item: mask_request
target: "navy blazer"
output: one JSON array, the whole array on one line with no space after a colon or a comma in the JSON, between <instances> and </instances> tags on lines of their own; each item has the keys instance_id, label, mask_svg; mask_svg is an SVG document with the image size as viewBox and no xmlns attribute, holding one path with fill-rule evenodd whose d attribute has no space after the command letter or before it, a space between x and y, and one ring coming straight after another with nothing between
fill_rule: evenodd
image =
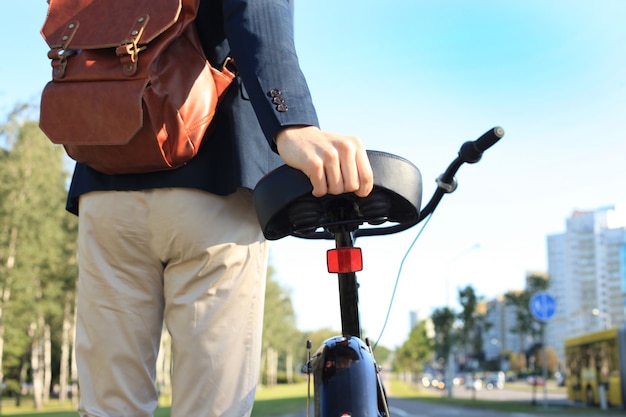
<instances>
[{"instance_id":1,"label":"navy blazer","mask_svg":"<svg viewBox=\"0 0 626 417\"><path fill-rule=\"evenodd\" d=\"M219 67L229 53L234 58L239 75L227 92L217 111L210 134L205 137L196 157L183 167L173 170L142 174L108 175L100 173L80 163L76 163L68 195L67 210L77 215L79 195L93 191L119 190L123 191L173 187L194 188L221 195L227 195L242 187L252 189L264 174L283 163L277 154L274 139L278 132L285 127L299 125L319 125L305 79L299 66L294 43L292 4L290 0L201 0L196 24L208 59L215 66Z\"/></svg>"}]
</instances>

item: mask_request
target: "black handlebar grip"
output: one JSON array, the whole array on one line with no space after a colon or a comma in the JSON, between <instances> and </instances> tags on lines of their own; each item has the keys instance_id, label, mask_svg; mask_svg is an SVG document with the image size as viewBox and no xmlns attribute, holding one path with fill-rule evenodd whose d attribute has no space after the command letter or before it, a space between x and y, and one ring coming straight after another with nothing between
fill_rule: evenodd
<instances>
[{"instance_id":1,"label":"black handlebar grip","mask_svg":"<svg viewBox=\"0 0 626 417\"><path fill-rule=\"evenodd\" d=\"M484 152L484 151L492 146L500 139L504 136L504 129L500 127L495 127L485 133L479 138L474 142L477 150L480 152Z\"/></svg>"},{"instance_id":2,"label":"black handlebar grip","mask_svg":"<svg viewBox=\"0 0 626 417\"><path fill-rule=\"evenodd\" d=\"M465 142L462 146L459 152L459 158L462 163L470 163L472 164L478 162L481 158L484 151L495 144L504 134L504 130L500 127L495 127L488 131L476 140Z\"/></svg>"}]
</instances>

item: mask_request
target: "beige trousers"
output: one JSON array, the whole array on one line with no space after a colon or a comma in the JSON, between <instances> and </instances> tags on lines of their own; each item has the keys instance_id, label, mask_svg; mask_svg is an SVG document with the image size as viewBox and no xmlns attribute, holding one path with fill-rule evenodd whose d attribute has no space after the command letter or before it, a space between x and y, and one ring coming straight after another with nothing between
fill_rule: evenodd
<instances>
[{"instance_id":1,"label":"beige trousers","mask_svg":"<svg viewBox=\"0 0 626 417\"><path fill-rule=\"evenodd\" d=\"M230 196L222 197L196 190L179 188L124 192L92 192L81 197L79 221L79 265L76 352L79 375L81 416L140 417L153 415L158 397L155 381L155 365L164 321L173 338L172 417L241 417L250 415L259 369L263 307L267 264L267 247L254 212L250 192L242 190Z\"/></svg>"}]
</instances>

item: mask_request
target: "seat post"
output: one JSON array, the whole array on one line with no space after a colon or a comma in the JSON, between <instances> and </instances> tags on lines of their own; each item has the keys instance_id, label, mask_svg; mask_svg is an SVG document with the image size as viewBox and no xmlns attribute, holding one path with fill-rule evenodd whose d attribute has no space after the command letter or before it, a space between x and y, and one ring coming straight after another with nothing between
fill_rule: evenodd
<instances>
[{"instance_id":1,"label":"seat post","mask_svg":"<svg viewBox=\"0 0 626 417\"><path fill-rule=\"evenodd\" d=\"M338 279L342 328L342 332L343 336L348 337L354 336L361 338L360 318L358 304L358 284L355 271L346 273L338 273ZM354 248L354 238L352 232L348 231L339 231L335 233L335 240L336 248Z\"/></svg>"}]
</instances>

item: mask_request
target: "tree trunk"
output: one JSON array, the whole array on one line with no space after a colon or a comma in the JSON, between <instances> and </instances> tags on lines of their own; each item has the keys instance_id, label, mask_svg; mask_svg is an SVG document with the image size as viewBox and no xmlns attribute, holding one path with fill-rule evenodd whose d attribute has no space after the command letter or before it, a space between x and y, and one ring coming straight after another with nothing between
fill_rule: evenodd
<instances>
[{"instance_id":1,"label":"tree trunk","mask_svg":"<svg viewBox=\"0 0 626 417\"><path fill-rule=\"evenodd\" d=\"M41 341L42 343L44 364L43 387L42 398L43 404L47 404L49 401L52 379L52 363L51 352L52 348L51 337L51 333L49 324L44 324L43 326L44 330ZM41 318L42 322L44 319L42 316Z\"/></svg>"},{"instance_id":2,"label":"tree trunk","mask_svg":"<svg viewBox=\"0 0 626 417\"><path fill-rule=\"evenodd\" d=\"M28 364L29 362L26 357L23 357L21 361L20 371L19 378L19 388L18 393L16 397L16 406L19 407L21 406L21 401L23 393L21 388L25 385L27 377L28 369Z\"/></svg>"},{"instance_id":3,"label":"tree trunk","mask_svg":"<svg viewBox=\"0 0 626 417\"><path fill-rule=\"evenodd\" d=\"M75 347L76 328L77 318L77 293L74 293L74 308L71 333L72 335L72 348L71 371L71 382L72 404L74 408L78 407L79 392L78 379L78 375L76 358Z\"/></svg>"},{"instance_id":4,"label":"tree trunk","mask_svg":"<svg viewBox=\"0 0 626 417\"><path fill-rule=\"evenodd\" d=\"M6 273L6 277L4 285L1 289L0 308L0 387L4 384L3 360L4 348L4 337L5 333L4 320L4 309L7 305L10 299L12 283L12 272L15 262L16 246L18 231L17 227L12 227L9 240L6 264L5 263ZM0 413L1 411L1 401L0 403Z\"/></svg>"},{"instance_id":5,"label":"tree trunk","mask_svg":"<svg viewBox=\"0 0 626 417\"><path fill-rule=\"evenodd\" d=\"M59 401L63 403L67 400L68 387L70 363L71 341L72 319L72 301L73 299L72 292L67 291L65 298L62 328L61 353L60 358L59 381Z\"/></svg>"},{"instance_id":6,"label":"tree trunk","mask_svg":"<svg viewBox=\"0 0 626 417\"><path fill-rule=\"evenodd\" d=\"M277 384L277 372L278 362L277 364L278 355L276 351L272 348L267 348L267 384L270 388Z\"/></svg>"},{"instance_id":7,"label":"tree trunk","mask_svg":"<svg viewBox=\"0 0 626 417\"><path fill-rule=\"evenodd\" d=\"M4 347L4 339L5 329L3 321L3 317L4 307L5 303L3 302L0 306L0 386L4 385L3 359ZM1 397L2 391L0 391L0 415L2 412L2 408L1 404L2 396ZM3 299L6 292L6 287L2 289Z\"/></svg>"},{"instance_id":8,"label":"tree trunk","mask_svg":"<svg viewBox=\"0 0 626 417\"><path fill-rule=\"evenodd\" d=\"M290 351L287 355L286 360L286 373L287 383L291 384L294 382L293 367L293 356L291 352Z\"/></svg>"},{"instance_id":9,"label":"tree trunk","mask_svg":"<svg viewBox=\"0 0 626 417\"><path fill-rule=\"evenodd\" d=\"M43 406L43 394L42 396L44 380L44 371L42 361L42 348L41 339L37 334L37 323L32 322L30 327L31 345L31 373L33 392L33 396L34 406L37 411L41 410Z\"/></svg>"}]
</instances>

